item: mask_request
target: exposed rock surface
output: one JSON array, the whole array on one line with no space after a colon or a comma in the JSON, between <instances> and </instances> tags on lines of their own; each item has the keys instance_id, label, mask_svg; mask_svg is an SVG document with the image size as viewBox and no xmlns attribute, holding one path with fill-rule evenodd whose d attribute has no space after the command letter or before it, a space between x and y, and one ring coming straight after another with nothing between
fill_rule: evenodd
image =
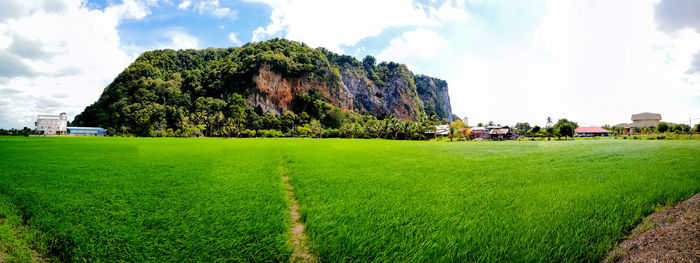
<instances>
[{"instance_id":1,"label":"exposed rock surface","mask_svg":"<svg viewBox=\"0 0 700 263\"><path fill-rule=\"evenodd\" d=\"M442 118L452 120L451 106L446 81L422 75L411 78L412 74L404 65L400 65L391 75L385 86L380 87L367 76L365 71L349 65L340 65L339 72L341 77L339 85L330 85L326 82L305 78L294 78L288 79L270 69L268 65L263 65L253 79L259 92L251 94L247 98L248 103L253 106L260 106L264 112L270 111L280 113L289 109L295 96L306 93L311 89L316 89L331 103L346 110L365 110L374 116L381 118L394 114L401 120L418 120L422 113L429 114L433 112Z\"/></svg>"}]
</instances>

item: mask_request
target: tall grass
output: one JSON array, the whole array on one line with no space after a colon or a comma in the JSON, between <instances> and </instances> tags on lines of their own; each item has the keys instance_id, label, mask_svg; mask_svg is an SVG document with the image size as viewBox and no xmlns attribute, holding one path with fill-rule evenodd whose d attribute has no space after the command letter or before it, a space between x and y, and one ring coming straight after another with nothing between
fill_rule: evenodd
<instances>
[{"instance_id":1,"label":"tall grass","mask_svg":"<svg viewBox=\"0 0 700 263\"><path fill-rule=\"evenodd\" d=\"M311 243L311 248L322 261L459 262L539 261L560 262L598 261L645 215L656 207L682 200L700 191L700 141L604 140L534 142L465 142L457 143L371 140L259 139L91 138L2 138L0 145L0 213L8 213L32 233L28 238L34 249L63 261L125 261L188 262L243 261L264 262L289 260L288 229L290 225L284 185L279 171L288 172Z\"/></svg>"},{"instance_id":2,"label":"tall grass","mask_svg":"<svg viewBox=\"0 0 700 263\"><path fill-rule=\"evenodd\" d=\"M332 262L341 261L480 262L526 261L571 262L598 261L646 214L656 205L676 202L700 191L700 143L671 141L605 141L432 143L417 142L336 140L332 141L307 140L302 143L290 143L284 152L290 159L291 176L312 241L313 249L323 258Z\"/></svg>"},{"instance_id":3,"label":"tall grass","mask_svg":"<svg viewBox=\"0 0 700 263\"><path fill-rule=\"evenodd\" d=\"M278 174L273 173L278 167L276 156L269 146L250 141L221 144L221 140L154 139L114 138L70 138L28 139L0 138L0 195L13 200L28 225L45 233L40 242L47 248L40 252L56 256L62 261L125 261L134 262L153 261L157 262L272 261L285 260L290 252L287 245L287 212L283 186Z\"/></svg>"}]
</instances>

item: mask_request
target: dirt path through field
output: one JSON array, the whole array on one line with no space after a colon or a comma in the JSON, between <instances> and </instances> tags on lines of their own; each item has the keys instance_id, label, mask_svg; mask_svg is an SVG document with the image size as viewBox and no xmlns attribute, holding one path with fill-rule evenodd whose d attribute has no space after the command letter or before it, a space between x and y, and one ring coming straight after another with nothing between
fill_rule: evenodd
<instances>
[{"instance_id":1,"label":"dirt path through field","mask_svg":"<svg viewBox=\"0 0 700 263\"><path fill-rule=\"evenodd\" d=\"M286 191L286 196L289 208L289 211L291 222L289 242L292 246L293 250L290 259L290 263L301 262L310 262L314 263L318 261L318 258L312 253L310 249L308 236L306 235L305 226L301 219L301 215L299 209L299 204L294 194L294 189L290 182L289 173L285 164L285 158L278 148L280 160L279 168L281 169L282 178Z\"/></svg>"},{"instance_id":2,"label":"dirt path through field","mask_svg":"<svg viewBox=\"0 0 700 263\"><path fill-rule=\"evenodd\" d=\"M632 232L631 237L621 242L608 256L603 262L700 262L700 193L691 198L662 211L654 213L645 218Z\"/></svg>"},{"instance_id":3,"label":"dirt path through field","mask_svg":"<svg viewBox=\"0 0 700 263\"><path fill-rule=\"evenodd\" d=\"M301 216L299 210L299 205L294 195L293 188L289 181L288 175L284 173L283 178L287 191L287 197L289 204L289 211L292 223L291 228L290 242L294 248L289 262L317 262L317 258L311 253L308 243L308 237L304 230L305 226L301 220Z\"/></svg>"}]
</instances>

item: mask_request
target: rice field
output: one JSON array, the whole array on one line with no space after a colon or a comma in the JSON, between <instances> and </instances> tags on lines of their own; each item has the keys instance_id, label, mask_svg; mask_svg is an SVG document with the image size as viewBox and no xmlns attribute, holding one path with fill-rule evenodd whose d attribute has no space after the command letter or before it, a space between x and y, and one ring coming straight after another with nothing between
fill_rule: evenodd
<instances>
[{"instance_id":1,"label":"rice field","mask_svg":"<svg viewBox=\"0 0 700 263\"><path fill-rule=\"evenodd\" d=\"M700 141L598 140L535 142L437 142L331 139L246 139L112 138L26 138L0 137L0 245L7 258L20 260L32 257L30 250L59 261L256 262L288 262L291 255L289 205L282 175L287 174L293 187L313 253L323 262L484 262L505 261L582 262L599 261L641 218L659 207L683 200L700 191Z\"/></svg>"}]
</instances>

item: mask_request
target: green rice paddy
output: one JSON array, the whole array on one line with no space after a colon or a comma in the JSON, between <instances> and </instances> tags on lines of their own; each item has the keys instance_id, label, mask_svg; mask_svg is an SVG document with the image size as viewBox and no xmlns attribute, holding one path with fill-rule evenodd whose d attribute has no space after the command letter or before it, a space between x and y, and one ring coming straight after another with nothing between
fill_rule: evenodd
<instances>
[{"instance_id":1,"label":"green rice paddy","mask_svg":"<svg viewBox=\"0 0 700 263\"><path fill-rule=\"evenodd\" d=\"M461 262L468 261L583 262L598 261L646 215L662 205L678 202L700 192L700 141L601 140L536 142L439 142L327 139L249 139L105 138L30 138L0 137L0 246L6 259L21 261L33 258L31 251L60 261L197 262L264 262L289 261L292 247L288 244L290 221L282 173L288 173L309 236L311 250L324 262Z\"/></svg>"}]
</instances>

